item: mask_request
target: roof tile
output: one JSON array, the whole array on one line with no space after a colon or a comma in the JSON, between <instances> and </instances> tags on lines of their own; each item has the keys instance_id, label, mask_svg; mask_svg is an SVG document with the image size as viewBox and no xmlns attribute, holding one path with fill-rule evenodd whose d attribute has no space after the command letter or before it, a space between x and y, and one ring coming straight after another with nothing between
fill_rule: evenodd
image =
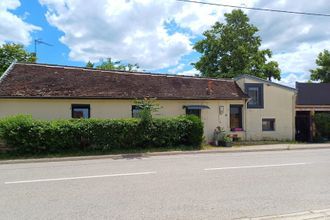
<instances>
[{"instance_id":1,"label":"roof tile","mask_svg":"<svg viewBox=\"0 0 330 220\"><path fill-rule=\"evenodd\" d=\"M296 83L296 87L298 92L297 95L296 104L299 105L330 105L330 83Z\"/></svg>"},{"instance_id":2,"label":"roof tile","mask_svg":"<svg viewBox=\"0 0 330 220\"><path fill-rule=\"evenodd\" d=\"M30 64L16 63L5 77L3 77L0 83L0 97L41 98L98 98L121 99L132 99L150 97L161 99L240 99L248 98L247 96L233 80L200 78L196 77L173 76L158 74L118 71L106 71L75 67L55 66L40 64Z\"/></svg>"}]
</instances>

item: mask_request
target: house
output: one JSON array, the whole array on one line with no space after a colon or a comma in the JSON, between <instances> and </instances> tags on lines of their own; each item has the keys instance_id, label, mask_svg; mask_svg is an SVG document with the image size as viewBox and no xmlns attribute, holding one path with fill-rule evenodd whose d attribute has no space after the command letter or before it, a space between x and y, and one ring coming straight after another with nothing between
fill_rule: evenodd
<instances>
[{"instance_id":1,"label":"house","mask_svg":"<svg viewBox=\"0 0 330 220\"><path fill-rule=\"evenodd\" d=\"M240 87L250 98L245 107L245 122L246 140L294 140L295 136L295 104L296 90L292 88L253 76L249 75L241 75L235 79L237 83Z\"/></svg>"},{"instance_id":2,"label":"house","mask_svg":"<svg viewBox=\"0 0 330 220\"><path fill-rule=\"evenodd\" d=\"M296 82L297 93L298 91L296 102L296 139L300 141L312 141L315 136L316 130L315 125L313 120L313 116L321 112L326 112L330 113L330 83L302 83Z\"/></svg>"},{"instance_id":3,"label":"house","mask_svg":"<svg viewBox=\"0 0 330 220\"><path fill-rule=\"evenodd\" d=\"M204 122L204 134L207 141L212 141L215 128L219 126L225 130L243 139L257 140L262 139L292 139L294 135L294 90L280 85L256 78L244 76L236 80L232 79L216 79L182 76L120 71L108 71L77 67L40 64L33 64L15 63L10 66L0 80L0 117L21 114L29 114L38 119L98 118L125 118L136 117L138 109L134 104L136 99L148 97L156 98L162 108L153 115L157 117L164 117L191 114L197 115ZM252 84L257 85L258 91L254 92Z\"/></svg>"}]
</instances>

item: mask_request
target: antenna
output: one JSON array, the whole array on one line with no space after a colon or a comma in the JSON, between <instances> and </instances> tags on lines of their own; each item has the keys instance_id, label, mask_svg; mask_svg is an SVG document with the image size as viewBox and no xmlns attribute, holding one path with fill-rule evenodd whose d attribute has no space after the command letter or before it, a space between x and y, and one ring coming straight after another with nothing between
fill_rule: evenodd
<instances>
[{"instance_id":1,"label":"antenna","mask_svg":"<svg viewBox=\"0 0 330 220\"><path fill-rule=\"evenodd\" d=\"M46 42L39 38L37 39L35 39L34 42L34 51L36 58L37 56L37 47L39 44L43 44L49 46L53 46L53 45Z\"/></svg>"}]
</instances>

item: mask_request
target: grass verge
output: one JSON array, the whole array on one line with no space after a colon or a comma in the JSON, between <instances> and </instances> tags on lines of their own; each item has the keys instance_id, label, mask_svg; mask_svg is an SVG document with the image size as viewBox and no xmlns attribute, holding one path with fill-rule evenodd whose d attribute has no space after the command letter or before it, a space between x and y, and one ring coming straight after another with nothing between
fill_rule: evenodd
<instances>
[{"instance_id":1,"label":"grass verge","mask_svg":"<svg viewBox=\"0 0 330 220\"><path fill-rule=\"evenodd\" d=\"M118 150L120 149L112 150L96 150L70 151L66 151L59 153L51 153L29 154L23 154L25 155L18 154L14 152L4 152L0 153L0 160L24 159L49 158L67 157L86 156L92 156L107 155L130 154L139 154L155 152L159 152L180 151L185 151L202 150L207 148L205 146L198 148L190 146L176 146L178 147L156 148L133 149L126 149Z\"/></svg>"}]
</instances>

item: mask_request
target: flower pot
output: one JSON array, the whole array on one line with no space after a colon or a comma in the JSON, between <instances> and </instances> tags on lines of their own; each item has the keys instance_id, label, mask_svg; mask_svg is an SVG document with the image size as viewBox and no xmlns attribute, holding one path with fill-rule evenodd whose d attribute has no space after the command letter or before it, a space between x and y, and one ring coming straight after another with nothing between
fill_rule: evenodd
<instances>
[{"instance_id":1,"label":"flower pot","mask_svg":"<svg viewBox=\"0 0 330 220\"><path fill-rule=\"evenodd\" d=\"M228 147L232 147L232 142L225 142L225 145L223 146Z\"/></svg>"},{"instance_id":2,"label":"flower pot","mask_svg":"<svg viewBox=\"0 0 330 220\"><path fill-rule=\"evenodd\" d=\"M219 141L219 145L218 146L228 147L232 147L232 142Z\"/></svg>"}]
</instances>

